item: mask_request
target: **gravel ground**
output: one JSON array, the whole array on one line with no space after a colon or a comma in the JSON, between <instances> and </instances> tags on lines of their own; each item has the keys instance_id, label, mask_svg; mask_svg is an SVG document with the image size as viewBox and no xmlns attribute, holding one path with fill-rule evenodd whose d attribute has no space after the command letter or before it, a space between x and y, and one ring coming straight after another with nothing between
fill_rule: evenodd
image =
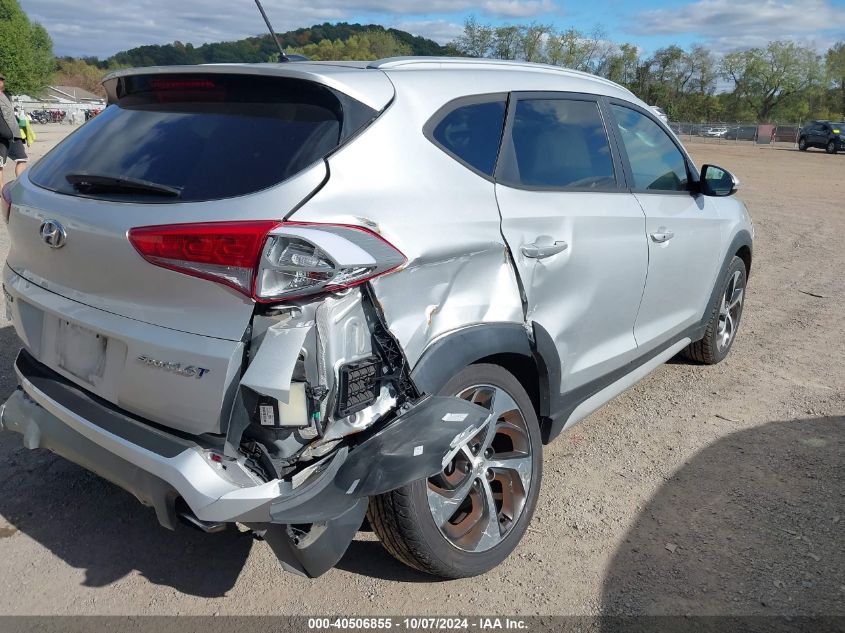
<instances>
[{"instance_id":1,"label":"gravel ground","mask_svg":"<svg viewBox=\"0 0 845 633\"><path fill-rule=\"evenodd\" d=\"M701 143L688 145L698 163L713 162L734 171L743 181L741 195L757 224L756 250L741 330L729 359L712 368L672 361L546 448L545 479L536 515L523 543L509 560L482 578L442 582L407 569L388 556L371 533L361 533L337 568L315 581L284 574L267 546L239 534L205 535L183 528L171 533L158 526L154 514L128 494L48 452L22 449L19 436L0 432L0 614L514 614L736 614L845 615L845 559L842 534L845 484L845 157L785 149ZM0 324L0 397L15 389L12 364L18 345L8 321ZM40 156L69 130L68 126L43 126L32 156ZM0 257L5 258L9 236L0 228Z\"/></svg>"}]
</instances>

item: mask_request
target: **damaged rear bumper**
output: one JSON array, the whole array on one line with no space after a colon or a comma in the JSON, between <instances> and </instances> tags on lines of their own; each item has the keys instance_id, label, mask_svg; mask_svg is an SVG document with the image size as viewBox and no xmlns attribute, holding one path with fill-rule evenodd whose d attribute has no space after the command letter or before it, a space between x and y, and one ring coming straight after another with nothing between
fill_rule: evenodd
<instances>
[{"instance_id":1,"label":"damaged rear bumper","mask_svg":"<svg viewBox=\"0 0 845 633\"><path fill-rule=\"evenodd\" d=\"M20 433L27 448L46 448L94 472L134 494L144 504L154 507L163 526L173 528L176 521L176 501L181 498L200 521L209 523L240 522L268 531L268 540L278 554L294 552L298 562L289 568L316 576L336 562L360 526L368 498L435 474L459 447L486 423L489 411L458 398L424 396L376 432L357 439L357 444L344 446L290 478L261 482L237 461L223 459L219 453L188 438L169 433L120 410L82 390L22 351L14 365L21 386L0 410L0 427ZM274 524L317 524L308 534L300 535L271 529Z\"/></svg>"}]
</instances>

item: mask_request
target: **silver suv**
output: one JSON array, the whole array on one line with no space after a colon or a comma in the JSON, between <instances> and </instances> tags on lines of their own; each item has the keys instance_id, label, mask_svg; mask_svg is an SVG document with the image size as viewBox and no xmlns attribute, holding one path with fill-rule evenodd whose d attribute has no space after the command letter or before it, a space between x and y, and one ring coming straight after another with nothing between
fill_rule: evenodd
<instances>
[{"instance_id":1,"label":"silver suv","mask_svg":"<svg viewBox=\"0 0 845 633\"><path fill-rule=\"evenodd\" d=\"M210 533L240 523L268 542L288 570L317 577L338 562L366 518L389 552L412 567L446 578L482 574L506 558L524 534L538 499L542 473L541 447L679 352L707 365L724 359L737 333L752 253L752 225L731 174L713 165L697 170L675 136L647 105L613 82L556 67L463 59L402 58L366 63L307 63L149 68L119 71L105 79L110 107L66 139L3 194L12 247L3 276L6 309L24 346L14 365L21 385L2 409L2 427L21 434L27 448L47 448L132 492L169 529L181 520Z\"/></svg>"}]
</instances>

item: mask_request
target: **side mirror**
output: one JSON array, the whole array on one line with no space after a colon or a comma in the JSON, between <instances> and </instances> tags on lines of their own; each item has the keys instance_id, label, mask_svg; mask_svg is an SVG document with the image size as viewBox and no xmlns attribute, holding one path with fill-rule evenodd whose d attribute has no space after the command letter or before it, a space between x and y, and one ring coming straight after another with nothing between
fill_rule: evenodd
<instances>
[{"instance_id":1,"label":"side mirror","mask_svg":"<svg viewBox=\"0 0 845 633\"><path fill-rule=\"evenodd\" d=\"M702 167L700 179L700 183L701 193L708 196L712 196L721 197L733 195L739 188L739 180L732 174L728 171L717 166L707 164Z\"/></svg>"}]
</instances>

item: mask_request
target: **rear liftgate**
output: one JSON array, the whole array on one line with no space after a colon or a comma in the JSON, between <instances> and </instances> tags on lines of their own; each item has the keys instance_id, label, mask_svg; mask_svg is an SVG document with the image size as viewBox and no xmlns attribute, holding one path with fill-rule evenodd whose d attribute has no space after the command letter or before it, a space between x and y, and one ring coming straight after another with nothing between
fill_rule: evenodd
<instances>
[{"instance_id":1,"label":"rear liftgate","mask_svg":"<svg viewBox=\"0 0 845 633\"><path fill-rule=\"evenodd\" d=\"M255 317L250 340L256 350L242 379L227 438L227 458L245 460L248 467L265 480L278 479L280 496L269 506L270 521L247 523L257 536L267 541L288 571L316 578L339 562L363 522L369 498L439 473L465 443L486 424L490 411L459 398L420 394L410 378L410 369L398 343L388 329L368 283L313 303L287 304L284 309Z\"/></svg>"}]
</instances>

